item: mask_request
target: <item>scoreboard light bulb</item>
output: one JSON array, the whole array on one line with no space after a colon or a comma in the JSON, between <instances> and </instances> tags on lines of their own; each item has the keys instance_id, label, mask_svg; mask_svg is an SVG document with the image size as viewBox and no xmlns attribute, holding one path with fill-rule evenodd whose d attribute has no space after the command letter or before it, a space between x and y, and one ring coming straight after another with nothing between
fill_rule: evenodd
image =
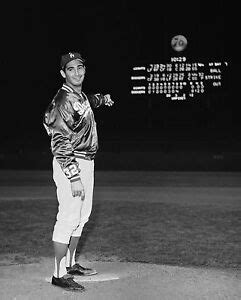
<instances>
[{"instance_id":1,"label":"scoreboard light bulb","mask_svg":"<svg viewBox=\"0 0 241 300\"><path fill-rule=\"evenodd\" d=\"M131 79L134 80L144 80L147 78L144 76L132 76Z\"/></svg>"},{"instance_id":2,"label":"scoreboard light bulb","mask_svg":"<svg viewBox=\"0 0 241 300\"><path fill-rule=\"evenodd\" d=\"M133 70L137 71L140 70L145 70L147 69L143 66L139 66L141 67L133 67Z\"/></svg>"}]
</instances>

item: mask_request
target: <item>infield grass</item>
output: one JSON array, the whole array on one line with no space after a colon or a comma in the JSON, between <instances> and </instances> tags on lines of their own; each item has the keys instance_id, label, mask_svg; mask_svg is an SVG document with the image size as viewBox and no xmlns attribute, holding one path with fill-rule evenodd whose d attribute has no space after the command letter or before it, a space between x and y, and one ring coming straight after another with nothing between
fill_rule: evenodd
<instances>
[{"instance_id":1,"label":"infield grass","mask_svg":"<svg viewBox=\"0 0 241 300\"><path fill-rule=\"evenodd\" d=\"M126 200L116 201L102 199L94 202L91 218L84 229L82 238L78 248L78 253L90 260L110 261L112 260L186 266L202 266L220 268L241 268L241 204L234 207L217 205L208 203L191 205L187 203L169 202L128 201L128 194ZM10 201L0 200L0 265L9 264L37 262L40 257L53 257L53 252L51 238L57 207L56 200L14 200Z\"/></svg>"}]
</instances>

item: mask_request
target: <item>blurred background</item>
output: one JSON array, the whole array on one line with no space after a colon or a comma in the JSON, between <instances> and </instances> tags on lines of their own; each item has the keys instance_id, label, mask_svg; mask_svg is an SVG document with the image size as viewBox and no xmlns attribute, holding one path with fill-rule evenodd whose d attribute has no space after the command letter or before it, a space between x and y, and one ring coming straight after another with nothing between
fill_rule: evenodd
<instances>
[{"instance_id":1,"label":"blurred background","mask_svg":"<svg viewBox=\"0 0 241 300\"><path fill-rule=\"evenodd\" d=\"M51 169L52 155L50 149L50 141L42 124L43 112L63 83L59 71L60 55L70 51L80 51L87 60L87 72L83 87L86 93L99 92L111 94L115 104L112 108L104 107L94 111L98 127L100 149L96 158L96 168L102 170L174 170L241 171L239 99L237 78L240 61L234 58L233 50L238 38L235 35L234 17L230 13L230 5L225 1L166 1L123 1L84 1L60 2L27 1L14 5L5 2L1 11L1 71L0 75L1 97L1 130L0 167L4 169ZM131 71L134 66L144 63L169 63L171 57L185 56L189 62L206 61L228 61L228 66L222 74L222 88L209 88L203 93L184 101L173 101L162 95L131 95ZM175 52L171 46L171 39L176 35L186 36L188 43L187 48L181 53Z\"/></svg>"}]
</instances>

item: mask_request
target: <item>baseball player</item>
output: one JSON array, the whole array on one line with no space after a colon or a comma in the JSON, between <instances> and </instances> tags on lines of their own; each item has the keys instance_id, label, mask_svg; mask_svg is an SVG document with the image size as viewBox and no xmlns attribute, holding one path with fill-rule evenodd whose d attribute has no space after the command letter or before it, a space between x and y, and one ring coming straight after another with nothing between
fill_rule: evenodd
<instances>
[{"instance_id":1,"label":"baseball player","mask_svg":"<svg viewBox=\"0 0 241 300\"><path fill-rule=\"evenodd\" d=\"M86 95L82 90L82 84L84 80L86 71L85 61L79 52L71 52L61 56L61 68L60 72L65 81L46 110L43 123L47 131L51 138L51 150L53 154L53 178L56 185L58 204L58 211L52 237L55 256L55 263L54 272L52 278L52 284L69 290L78 290L82 291L86 288L74 281L74 275L87 276L97 274L96 270L84 267L75 261L76 249L84 226L89 219L92 208L92 201L94 181L94 161L95 155L98 149L98 141L96 125L92 108L96 108L103 105L112 106L113 102L109 94L103 95L102 94Z\"/></svg>"}]
</instances>

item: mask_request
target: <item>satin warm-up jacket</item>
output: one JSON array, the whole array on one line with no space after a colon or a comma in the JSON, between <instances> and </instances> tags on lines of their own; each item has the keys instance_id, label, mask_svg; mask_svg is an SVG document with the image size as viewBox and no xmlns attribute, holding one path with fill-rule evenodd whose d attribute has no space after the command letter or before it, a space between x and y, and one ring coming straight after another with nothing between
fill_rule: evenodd
<instances>
[{"instance_id":1,"label":"satin warm-up jacket","mask_svg":"<svg viewBox=\"0 0 241 300\"><path fill-rule=\"evenodd\" d=\"M66 176L71 181L79 180L79 174L80 170L76 158L91 160L93 160L98 149L98 138L96 124L92 108L96 108L105 104L105 97L101 94L86 95L85 93L78 94L70 87L66 84L63 84L48 107L44 115L43 123L49 136L51 136L51 150L54 156L57 160ZM68 100L66 96L70 92L77 94L79 99L77 100Z\"/></svg>"}]
</instances>

